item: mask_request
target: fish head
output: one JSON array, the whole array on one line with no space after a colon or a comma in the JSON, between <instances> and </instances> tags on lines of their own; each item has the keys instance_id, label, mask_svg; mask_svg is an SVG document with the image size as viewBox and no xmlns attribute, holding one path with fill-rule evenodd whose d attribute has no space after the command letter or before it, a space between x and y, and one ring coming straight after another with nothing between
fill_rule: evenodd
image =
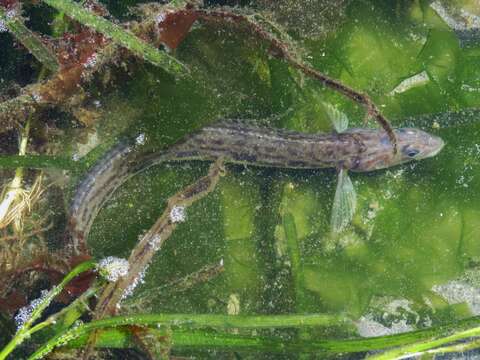
<instances>
[{"instance_id":1,"label":"fish head","mask_svg":"<svg viewBox=\"0 0 480 360\"><path fill-rule=\"evenodd\" d=\"M421 160L435 156L441 151L444 145L444 141L439 137L415 128L401 128L393 130L397 141L397 152L393 153L393 148L390 140L387 134L382 129L377 132L371 132L364 140L365 150L358 156L356 166L351 170L363 172L382 169L413 161Z\"/></svg>"},{"instance_id":2,"label":"fish head","mask_svg":"<svg viewBox=\"0 0 480 360\"><path fill-rule=\"evenodd\" d=\"M433 135L421 130L413 128L402 128L394 130L397 138L398 145L398 155L397 153L398 163L403 163L415 160L421 160L435 156L441 151L445 143L440 137Z\"/></svg>"}]
</instances>

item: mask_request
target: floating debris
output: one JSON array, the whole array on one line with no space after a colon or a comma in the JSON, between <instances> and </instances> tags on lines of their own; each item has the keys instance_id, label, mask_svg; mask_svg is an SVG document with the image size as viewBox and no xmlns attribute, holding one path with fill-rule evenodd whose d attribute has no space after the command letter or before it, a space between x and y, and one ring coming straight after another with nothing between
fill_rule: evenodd
<instances>
[{"instance_id":1,"label":"floating debris","mask_svg":"<svg viewBox=\"0 0 480 360\"><path fill-rule=\"evenodd\" d=\"M240 312L240 302L239 295L234 293L230 295L229 298L227 306L227 313L230 315L238 315Z\"/></svg>"},{"instance_id":2,"label":"floating debris","mask_svg":"<svg viewBox=\"0 0 480 360\"><path fill-rule=\"evenodd\" d=\"M396 322L392 323L391 327L387 327L376 321L374 319L372 314L367 314L366 316L362 316L357 323L357 329L360 336L365 337L373 337L380 336L389 335L407 332L415 330L413 326L407 324L407 320L400 320Z\"/></svg>"},{"instance_id":3,"label":"floating debris","mask_svg":"<svg viewBox=\"0 0 480 360\"><path fill-rule=\"evenodd\" d=\"M446 2L447 6L444 6L440 1L436 0L429 5L438 15L456 34L462 47L468 46L472 44L478 44L480 36L480 16L467 11L462 8L455 8L455 2L450 3Z\"/></svg>"},{"instance_id":4,"label":"floating debris","mask_svg":"<svg viewBox=\"0 0 480 360\"><path fill-rule=\"evenodd\" d=\"M95 148L101 143L101 140L98 135L97 132L92 132L87 134L86 141L83 143L78 143L77 146L77 150L73 156L72 154L72 158L76 161L80 160L82 158Z\"/></svg>"},{"instance_id":5,"label":"floating debris","mask_svg":"<svg viewBox=\"0 0 480 360\"><path fill-rule=\"evenodd\" d=\"M458 31L462 31L474 29L480 29L480 16L475 15L463 9L460 9L454 13L445 8L440 1L436 0L429 5L445 22L448 26L454 30Z\"/></svg>"},{"instance_id":6,"label":"floating debris","mask_svg":"<svg viewBox=\"0 0 480 360\"><path fill-rule=\"evenodd\" d=\"M415 330L419 327L428 326L431 321L429 317L421 316L411 308L412 302L406 299L393 299L390 297L380 297L373 300L369 312L362 316L356 323L357 330L360 336L365 337L371 337L389 335L407 332Z\"/></svg>"},{"instance_id":7,"label":"floating debris","mask_svg":"<svg viewBox=\"0 0 480 360\"><path fill-rule=\"evenodd\" d=\"M97 53L93 53L90 57L88 57L83 66L86 68L92 68L96 65L97 61Z\"/></svg>"},{"instance_id":8,"label":"floating debris","mask_svg":"<svg viewBox=\"0 0 480 360\"><path fill-rule=\"evenodd\" d=\"M430 81L430 79L426 71L421 72L401 81L389 94L392 95L402 93L415 87L416 87L424 85Z\"/></svg>"}]
</instances>

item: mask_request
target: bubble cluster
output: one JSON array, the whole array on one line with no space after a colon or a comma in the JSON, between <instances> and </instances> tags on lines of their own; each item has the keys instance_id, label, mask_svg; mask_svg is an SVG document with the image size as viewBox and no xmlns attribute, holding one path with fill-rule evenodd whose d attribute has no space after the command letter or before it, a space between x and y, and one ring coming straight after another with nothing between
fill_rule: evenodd
<instances>
[{"instance_id":1,"label":"bubble cluster","mask_svg":"<svg viewBox=\"0 0 480 360\"><path fill-rule=\"evenodd\" d=\"M127 287L122 295L121 300L122 300L132 295L134 291L139 284L141 284L145 283L144 277L146 272L148 268L148 266L146 266L143 271L141 271L137 277L132 281L128 287Z\"/></svg>"},{"instance_id":2,"label":"bubble cluster","mask_svg":"<svg viewBox=\"0 0 480 360\"><path fill-rule=\"evenodd\" d=\"M480 314L480 289L473 286L463 281L453 280L441 285L434 285L431 290L444 298L449 304L453 304L466 303L472 313L472 314L476 316Z\"/></svg>"},{"instance_id":3,"label":"bubble cluster","mask_svg":"<svg viewBox=\"0 0 480 360\"><path fill-rule=\"evenodd\" d=\"M5 20L10 20L17 16L17 10L15 9L11 9L5 12ZM5 22L6 21L4 21L0 19L0 33L4 32L8 32L9 30Z\"/></svg>"},{"instance_id":4,"label":"bubble cluster","mask_svg":"<svg viewBox=\"0 0 480 360\"><path fill-rule=\"evenodd\" d=\"M145 133L143 133L139 134L136 138L135 141L137 145L144 145L146 140L146 137Z\"/></svg>"},{"instance_id":5,"label":"bubble cluster","mask_svg":"<svg viewBox=\"0 0 480 360\"><path fill-rule=\"evenodd\" d=\"M148 244L154 251L158 251L161 245L162 241L162 239L160 235L156 234L156 235L152 237Z\"/></svg>"},{"instance_id":6,"label":"bubble cluster","mask_svg":"<svg viewBox=\"0 0 480 360\"><path fill-rule=\"evenodd\" d=\"M157 25L161 24L162 23L166 20L166 15L168 15L164 12L159 13L155 18L155 21Z\"/></svg>"},{"instance_id":7,"label":"bubble cluster","mask_svg":"<svg viewBox=\"0 0 480 360\"><path fill-rule=\"evenodd\" d=\"M170 218L173 223L175 223L184 222L186 218L185 207L183 206L174 206L171 211L170 214Z\"/></svg>"},{"instance_id":8,"label":"bubble cluster","mask_svg":"<svg viewBox=\"0 0 480 360\"><path fill-rule=\"evenodd\" d=\"M129 263L126 259L109 256L99 261L98 266L99 269L102 274L108 281L113 282L117 281L118 279L127 275L129 270Z\"/></svg>"},{"instance_id":9,"label":"bubble cluster","mask_svg":"<svg viewBox=\"0 0 480 360\"><path fill-rule=\"evenodd\" d=\"M18 330L30 319L33 312L38 306L42 303L49 293L49 291L47 290L42 290L41 295L39 298L33 300L27 305L19 309L18 313L17 314L14 319L17 326L17 330Z\"/></svg>"},{"instance_id":10,"label":"bubble cluster","mask_svg":"<svg viewBox=\"0 0 480 360\"><path fill-rule=\"evenodd\" d=\"M0 20L0 33L5 32L9 31L8 30L8 29L4 21Z\"/></svg>"}]
</instances>

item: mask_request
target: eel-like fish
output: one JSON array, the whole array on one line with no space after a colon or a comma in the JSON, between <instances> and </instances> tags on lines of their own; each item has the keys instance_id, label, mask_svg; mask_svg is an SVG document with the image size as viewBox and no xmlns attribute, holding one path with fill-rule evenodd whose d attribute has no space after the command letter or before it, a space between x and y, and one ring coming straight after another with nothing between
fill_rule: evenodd
<instances>
[{"instance_id":1,"label":"eel-like fish","mask_svg":"<svg viewBox=\"0 0 480 360\"><path fill-rule=\"evenodd\" d=\"M221 158L227 163L232 163L281 168L307 169L322 168L338 168L339 178L332 211L332 230L338 232L344 229L353 216L356 200L354 189L346 171L364 172L386 168L414 160L419 160L434 156L442 149L444 142L440 138L418 129L410 128L394 129L397 138L398 152L394 153L387 134L383 130L367 129L349 129L345 131L319 134L309 134L283 130L256 127L236 122L221 122L204 128L165 150L157 153L143 154L135 144L121 143L108 152L88 173L76 190L70 210L69 229L74 254L86 251L86 239L91 226L99 210L116 189L133 175L149 167L160 163L192 160L211 161ZM333 121L343 114L332 112ZM341 131L345 125L335 127Z\"/></svg>"}]
</instances>

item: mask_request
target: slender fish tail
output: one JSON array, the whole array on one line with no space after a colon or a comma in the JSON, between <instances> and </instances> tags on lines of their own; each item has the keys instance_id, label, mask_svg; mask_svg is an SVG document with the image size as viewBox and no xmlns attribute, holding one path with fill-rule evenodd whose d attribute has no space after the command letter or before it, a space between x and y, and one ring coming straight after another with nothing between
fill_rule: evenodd
<instances>
[{"instance_id":1,"label":"slender fish tail","mask_svg":"<svg viewBox=\"0 0 480 360\"><path fill-rule=\"evenodd\" d=\"M133 145L126 142L121 142L106 154L87 174L78 186L73 198L69 211L69 216L67 228L67 245L69 253L77 255L88 253L88 248L86 243L90 229L96 216L105 203L120 186L135 174L144 170L151 166L167 161L167 152L158 152L149 156L139 156Z\"/></svg>"}]
</instances>

